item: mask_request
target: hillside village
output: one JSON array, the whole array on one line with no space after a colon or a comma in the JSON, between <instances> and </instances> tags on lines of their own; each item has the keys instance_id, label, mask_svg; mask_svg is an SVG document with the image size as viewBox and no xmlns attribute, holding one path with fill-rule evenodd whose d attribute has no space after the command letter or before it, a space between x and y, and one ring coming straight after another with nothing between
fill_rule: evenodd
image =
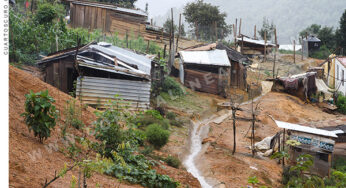
<instances>
[{"instance_id":1,"label":"hillside village","mask_svg":"<svg viewBox=\"0 0 346 188\"><path fill-rule=\"evenodd\" d=\"M264 24L262 28L254 26L253 36L242 33L242 18L236 18L234 24L227 25L217 7L202 1L187 3L184 14L178 20L170 19L165 26L156 26L148 16L148 10L142 10L133 6L133 1L126 0L105 2L80 0L25 2L10 2L10 29L9 82L9 187L172 187L232 188L237 187L346 187L346 84L346 9L340 19L340 27L335 32L336 41L333 47L320 35L312 32L314 26L307 28L293 45L279 45L277 38L277 27ZM210 7L211 14L220 15L217 21L209 21L207 25L189 13L203 10ZM186 35L181 21L196 18Z\"/></svg>"}]
</instances>

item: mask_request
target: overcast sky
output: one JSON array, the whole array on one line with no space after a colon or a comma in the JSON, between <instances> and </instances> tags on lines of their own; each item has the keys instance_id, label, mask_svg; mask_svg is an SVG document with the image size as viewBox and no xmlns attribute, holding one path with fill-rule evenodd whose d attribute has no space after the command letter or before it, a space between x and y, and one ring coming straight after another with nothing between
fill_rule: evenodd
<instances>
[{"instance_id":1,"label":"overcast sky","mask_svg":"<svg viewBox=\"0 0 346 188\"><path fill-rule=\"evenodd\" d=\"M194 0L138 0L135 4L136 7L141 9L144 10L145 10L145 4L148 3L149 14L149 18L158 17L156 16L164 15L168 12L170 8L174 8L174 7L178 8L181 7L187 3L192 1Z\"/></svg>"}]
</instances>

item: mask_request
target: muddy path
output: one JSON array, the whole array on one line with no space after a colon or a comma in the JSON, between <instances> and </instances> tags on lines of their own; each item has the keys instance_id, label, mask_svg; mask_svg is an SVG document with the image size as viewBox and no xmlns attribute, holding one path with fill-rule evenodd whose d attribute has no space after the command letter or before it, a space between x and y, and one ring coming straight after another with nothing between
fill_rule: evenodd
<instances>
[{"instance_id":1,"label":"muddy path","mask_svg":"<svg viewBox=\"0 0 346 188\"><path fill-rule=\"evenodd\" d=\"M196 178L197 178L200 183L202 188L206 188L221 187L222 183L215 179L208 177L204 176L200 169L205 165L203 162L203 155L209 144L202 144L203 139L208 137L209 129L209 124L212 122L222 122L231 115L231 110L225 110L218 112L216 112L206 117L201 120L191 121L191 126L189 135L189 139L188 143L189 147L188 149L189 153L185 158L183 164L188 172L189 172ZM249 100L242 103L240 105L250 104L252 100ZM252 101L257 102L263 95L257 97Z\"/></svg>"}]
</instances>

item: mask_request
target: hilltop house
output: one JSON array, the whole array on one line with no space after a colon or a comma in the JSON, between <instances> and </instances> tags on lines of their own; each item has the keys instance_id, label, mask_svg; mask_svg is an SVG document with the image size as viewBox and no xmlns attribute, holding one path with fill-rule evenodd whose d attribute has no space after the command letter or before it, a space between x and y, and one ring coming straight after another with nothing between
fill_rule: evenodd
<instances>
[{"instance_id":1,"label":"hilltop house","mask_svg":"<svg viewBox=\"0 0 346 188\"><path fill-rule=\"evenodd\" d=\"M238 48L237 51L240 51L242 54L250 56L258 55L262 55L266 50L266 54L267 54L272 51L272 50L275 46L276 45L270 42L271 41L266 41L257 39L253 39L247 36L243 35L240 36L242 37L237 37L237 44Z\"/></svg>"},{"instance_id":2,"label":"hilltop house","mask_svg":"<svg viewBox=\"0 0 346 188\"><path fill-rule=\"evenodd\" d=\"M37 63L44 74L44 81L56 87L66 93L75 92L75 95L81 99L84 104L94 105L100 108L105 108L105 105L109 99L115 99L115 95L127 102L123 104L133 110L144 109L149 108L150 101L151 79L151 70L152 60L141 54L136 53L127 49L120 48L103 42L99 43L91 43L78 48L65 49L49 55L41 60Z\"/></svg>"}]
</instances>

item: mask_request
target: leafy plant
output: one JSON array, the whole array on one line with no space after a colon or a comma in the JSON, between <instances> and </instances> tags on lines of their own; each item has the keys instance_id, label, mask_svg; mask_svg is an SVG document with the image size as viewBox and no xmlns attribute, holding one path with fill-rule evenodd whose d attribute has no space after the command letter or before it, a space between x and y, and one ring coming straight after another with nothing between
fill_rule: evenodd
<instances>
[{"instance_id":1,"label":"leafy plant","mask_svg":"<svg viewBox=\"0 0 346 188\"><path fill-rule=\"evenodd\" d=\"M147 127L146 132L147 139L154 147L159 148L160 148L165 145L168 141L168 140L170 133L169 131L165 130L160 126L156 124L152 124Z\"/></svg>"},{"instance_id":2,"label":"leafy plant","mask_svg":"<svg viewBox=\"0 0 346 188\"><path fill-rule=\"evenodd\" d=\"M50 133L52 128L56 125L57 113L56 107L52 103L56 101L50 96L48 94L48 90L42 91L35 93L30 89L30 93L25 95L26 99L25 104L25 112L20 115L25 117L25 121L29 129L29 131L33 131L35 136L38 137L40 142L50 137Z\"/></svg>"},{"instance_id":3,"label":"leafy plant","mask_svg":"<svg viewBox=\"0 0 346 188\"><path fill-rule=\"evenodd\" d=\"M346 114L346 96L344 96L340 94L337 99L336 106L338 107L338 111L344 114Z\"/></svg>"},{"instance_id":4,"label":"leafy plant","mask_svg":"<svg viewBox=\"0 0 346 188\"><path fill-rule=\"evenodd\" d=\"M169 156L164 159L164 160L168 165L173 167L175 168L179 168L179 167L181 164L180 160L176 157L169 155Z\"/></svg>"},{"instance_id":5,"label":"leafy plant","mask_svg":"<svg viewBox=\"0 0 346 188\"><path fill-rule=\"evenodd\" d=\"M256 176L252 176L251 178L251 175L248 179L248 183L252 184L252 186L253 186L259 183L259 181L257 177Z\"/></svg>"},{"instance_id":6,"label":"leafy plant","mask_svg":"<svg viewBox=\"0 0 346 188\"><path fill-rule=\"evenodd\" d=\"M184 95L184 90L181 88L179 83L171 77L166 77L163 84L162 89L163 92L165 92L169 93L174 96L180 96Z\"/></svg>"},{"instance_id":7,"label":"leafy plant","mask_svg":"<svg viewBox=\"0 0 346 188\"><path fill-rule=\"evenodd\" d=\"M66 129L69 126L71 126L77 129L81 128L83 126L83 122L80 120L81 114L81 109L77 107L76 102L77 101L73 99L66 102L66 105L64 109L64 114L66 119L65 122L65 127L62 129Z\"/></svg>"}]
</instances>

